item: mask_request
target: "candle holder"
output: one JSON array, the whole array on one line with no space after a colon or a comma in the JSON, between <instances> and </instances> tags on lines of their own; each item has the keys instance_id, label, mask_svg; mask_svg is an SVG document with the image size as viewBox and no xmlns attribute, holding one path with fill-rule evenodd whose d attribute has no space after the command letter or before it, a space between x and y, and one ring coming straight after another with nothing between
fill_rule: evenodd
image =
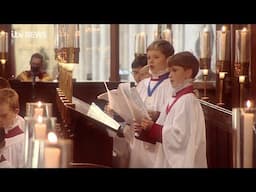
<instances>
[{"instance_id":1,"label":"candle holder","mask_svg":"<svg viewBox=\"0 0 256 192\"><path fill-rule=\"evenodd\" d=\"M254 142L255 138L254 129L255 131L255 126L256 108L233 108L232 111L232 128L233 136L232 140L233 146L233 167L236 168L251 168L255 167L255 147Z\"/></svg>"},{"instance_id":2,"label":"candle holder","mask_svg":"<svg viewBox=\"0 0 256 192\"><path fill-rule=\"evenodd\" d=\"M240 107L244 106L243 105L243 101L244 89L245 78L246 79L244 75L240 75L239 78L239 86L240 90L239 94L240 98Z\"/></svg>"},{"instance_id":3,"label":"candle holder","mask_svg":"<svg viewBox=\"0 0 256 192\"><path fill-rule=\"evenodd\" d=\"M70 163L72 162L73 150L73 144L72 140L68 139L57 139L57 136L52 132L51 131L48 135L48 139L46 140L32 140L32 148L31 152L32 154L31 163L29 167L32 168L66 168L70 167ZM53 136L55 140L50 140Z\"/></svg>"},{"instance_id":4,"label":"candle holder","mask_svg":"<svg viewBox=\"0 0 256 192\"><path fill-rule=\"evenodd\" d=\"M206 84L207 86L206 82L207 84L208 69L204 69L203 72L203 76L204 90L203 97L200 98L203 100L209 100L209 98L210 97L206 96Z\"/></svg>"},{"instance_id":5,"label":"candle holder","mask_svg":"<svg viewBox=\"0 0 256 192\"><path fill-rule=\"evenodd\" d=\"M223 93L223 84L226 72L219 72L219 87L220 85L219 94L219 100L217 104L217 105L221 106L225 105L223 102L223 97L222 99Z\"/></svg>"},{"instance_id":6,"label":"candle holder","mask_svg":"<svg viewBox=\"0 0 256 192\"><path fill-rule=\"evenodd\" d=\"M35 118L40 115L40 116L47 117L52 117L52 103L45 103L40 101L38 102L30 102L26 103L26 116L29 117L35 117Z\"/></svg>"},{"instance_id":7,"label":"candle holder","mask_svg":"<svg viewBox=\"0 0 256 192\"><path fill-rule=\"evenodd\" d=\"M30 166L31 168L33 163L33 159L37 158L37 156L34 156L34 150L38 151L41 145L39 141L44 140L46 139L47 133L51 131L55 131L56 119L55 117L48 118L46 117L42 117L38 119L37 119L33 117L26 117L28 116L24 117L25 121L25 128L24 132L25 136L25 143L24 147L25 155L25 166L29 168Z\"/></svg>"}]
</instances>

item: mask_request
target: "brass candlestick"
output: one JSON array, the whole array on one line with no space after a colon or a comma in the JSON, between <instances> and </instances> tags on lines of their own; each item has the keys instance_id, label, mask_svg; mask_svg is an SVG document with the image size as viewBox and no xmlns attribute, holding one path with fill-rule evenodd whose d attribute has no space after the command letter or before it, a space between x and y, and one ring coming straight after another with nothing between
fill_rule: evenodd
<instances>
[{"instance_id":1,"label":"brass candlestick","mask_svg":"<svg viewBox=\"0 0 256 192\"><path fill-rule=\"evenodd\" d=\"M217 104L217 105L222 106L224 105L222 95L223 97L223 83L225 76L226 72L219 72L219 81L220 79L219 83L220 82L219 86L220 86L219 96L219 100Z\"/></svg>"},{"instance_id":2,"label":"brass candlestick","mask_svg":"<svg viewBox=\"0 0 256 192\"><path fill-rule=\"evenodd\" d=\"M203 100L209 100L209 98L206 94L206 85L208 73L208 69L203 69L203 76L204 90L203 97L200 98Z\"/></svg>"}]
</instances>

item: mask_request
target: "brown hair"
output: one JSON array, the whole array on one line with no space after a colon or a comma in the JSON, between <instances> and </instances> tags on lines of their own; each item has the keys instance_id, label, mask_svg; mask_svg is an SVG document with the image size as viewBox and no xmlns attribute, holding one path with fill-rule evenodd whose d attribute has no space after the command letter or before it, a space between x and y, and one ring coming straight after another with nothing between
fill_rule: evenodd
<instances>
[{"instance_id":1,"label":"brown hair","mask_svg":"<svg viewBox=\"0 0 256 192\"><path fill-rule=\"evenodd\" d=\"M197 58L190 52L186 51L182 52L180 52L168 58L168 65L169 67L174 66L180 66L184 68L185 69L192 69L192 78L193 78L197 75L199 68L199 62Z\"/></svg>"},{"instance_id":2,"label":"brown hair","mask_svg":"<svg viewBox=\"0 0 256 192\"><path fill-rule=\"evenodd\" d=\"M147 53L150 50L158 50L162 53L167 57L172 56L174 54L174 50L173 46L169 41L161 39L157 40L156 40L151 43L147 48Z\"/></svg>"},{"instance_id":3,"label":"brown hair","mask_svg":"<svg viewBox=\"0 0 256 192\"><path fill-rule=\"evenodd\" d=\"M5 88L11 88L10 84L8 80L2 77L0 77L0 89Z\"/></svg>"},{"instance_id":4,"label":"brown hair","mask_svg":"<svg viewBox=\"0 0 256 192\"><path fill-rule=\"evenodd\" d=\"M14 111L15 112L16 112L18 108L19 110L19 96L17 92L13 89L9 88L2 88L4 89L0 89L0 104L7 103L9 104L10 109Z\"/></svg>"}]
</instances>

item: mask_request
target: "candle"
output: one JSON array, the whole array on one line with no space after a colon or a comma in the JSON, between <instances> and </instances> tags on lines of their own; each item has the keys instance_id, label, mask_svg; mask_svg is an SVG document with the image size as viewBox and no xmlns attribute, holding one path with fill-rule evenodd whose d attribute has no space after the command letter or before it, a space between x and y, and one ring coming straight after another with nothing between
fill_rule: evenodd
<instances>
[{"instance_id":1,"label":"candle","mask_svg":"<svg viewBox=\"0 0 256 192\"><path fill-rule=\"evenodd\" d=\"M219 72L219 79L224 79L226 72Z\"/></svg>"},{"instance_id":2,"label":"candle","mask_svg":"<svg viewBox=\"0 0 256 192\"><path fill-rule=\"evenodd\" d=\"M48 135L48 137L49 145L46 145L44 149L44 167L47 168L59 168L60 166L61 155L61 151L60 148L55 145L57 142L57 136L52 132L51 131Z\"/></svg>"},{"instance_id":3,"label":"candle","mask_svg":"<svg viewBox=\"0 0 256 192\"><path fill-rule=\"evenodd\" d=\"M208 69L203 69L203 75L207 76L208 74Z\"/></svg>"},{"instance_id":4,"label":"candle","mask_svg":"<svg viewBox=\"0 0 256 192\"><path fill-rule=\"evenodd\" d=\"M244 83L245 81L245 76L244 75L240 75L239 78L239 83Z\"/></svg>"},{"instance_id":5,"label":"candle","mask_svg":"<svg viewBox=\"0 0 256 192\"><path fill-rule=\"evenodd\" d=\"M169 41L172 45L172 31L169 29L167 29L163 31L163 39Z\"/></svg>"},{"instance_id":6,"label":"candle","mask_svg":"<svg viewBox=\"0 0 256 192\"><path fill-rule=\"evenodd\" d=\"M35 139L39 139L43 140L47 137L46 136L47 127L45 123L42 123L43 119L42 116L39 116L37 120L37 124L36 122L34 127L35 133Z\"/></svg>"},{"instance_id":7,"label":"candle","mask_svg":"<svg viewBox=\"0 0 256 192\"><path fill-rule=\"evenodd\" d=\"M34 108L34 117L37 118L39 117L37 116L43 116L43 108L41 108L42 104L40 100L37 104L37 107Z\"/></svg>"},{"instance_id":8,"label":"candle","mask_svg":"<svg viewBox=\"0 0 256 192\"><path fill-rule=\"evenodd\" d=\"M218 60L223 61L227 60L226 59L226 50L227 34L226 28L227 27L223 26L221 31L218 31L218 37L217 35L218 40L217 41L218 45L218 49L219 51L218 50L219 55Z\"/></svg>"},{"instance_id":9,"label":"candle","mask_svg":"<svg viewBox=\"0 0 256 192\"><path fill-rule=\"evenodd\" d=\"M243 113L244 120L243 123L243 139L244 143L243 148L244 153L243 154L244 164L244 168L252 168L253 166L253 132L254 118L254 114L252 113L245 113L247 112ZM250 102L247 102L247 107L245 111L249 111L250 106Z\"/></svg>"},{"instance_id":10,"label":"candle","mask_svg":"<svg viewBox=\"0 0 256 192\"><path fill-rule=\"evenodd\" d=\"M247 44L248 32L246 28L243 28L242 32L241 30L241 60L240 60L242 63L247 62L247 52L248 52L247 48Z\"/></svg>"},{"instance_id":11,"label":"candle","mask_svg":"<svg viewBox=\"0 0 256 192\"><path fill-rule=\"evenodd\" d=\"M4 52L5 47L4 49L5 36L5 32L3 31L2 31L0 33L0 52Z\"/></svg>"},{"instance_id":12,"label":"candle","mask_svg":"<svg viewBox=\"0 0 256 192\"><path fill-rule=\"evenodd\" d=\"M210 58L210 33L206 27L203 32L200 32L200 48L201 58Z\"/></svg>"},{"instance_id":13,"label":"candle","mask_svg":"<svg viewBox=\"0 0 256 192\"><path fill-rule=\"evenodd\" d=\"M146 51L145 52L146 40L145 33L143 32L141 32L139 36L139 52L140 54L144 54Z\"/></svg>"}]
</instances>

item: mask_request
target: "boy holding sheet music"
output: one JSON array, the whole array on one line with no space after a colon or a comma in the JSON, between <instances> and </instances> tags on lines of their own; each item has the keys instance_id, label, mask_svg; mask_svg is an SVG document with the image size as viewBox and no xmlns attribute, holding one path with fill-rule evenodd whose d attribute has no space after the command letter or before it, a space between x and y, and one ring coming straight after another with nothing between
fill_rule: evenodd
<instances>
[{"instance_id":1,"label":"boy holding sheet music","mask_svg":"<svg viewBox=\"0 0 256 192\"><path fill-rule=\"evenodd\" d=\"M205 120L201 105L199 101L194 94L192 81L198 73L199 67L199 61L192 53L185 51L186 52L181 52L169 58L168 63L170 71L169 81L170 81L174 90L172 95L168 95L168 102L163 107L160 115L156 122L156 123L147 118L143 119L141 123L134 123L135 131L140 133L140 139L152 143L162 143L160 150L158 152L154 167L167 168L207 168L206 149Z\"/></svg>"},{"instance_id":2,"label":"boy holding sheet music","mask_svg":"<svg viewBox=\"0 0 256 192\"><path fill-rule=\"evenodd\" d=\"M141 80L136 87L136 88L150 115L152 120L157 119L157 111L159 111L162 105L167 102L168 97L172 92L172 88L170 82L168 78L169 74L167 62L167 58L174 54L174 49L170 42L165 40L160 39L153 42L148 46L147 51L147 61L148 61L150 77L145 79ZM136 138L134 132L132 124L131 126L126 126L124 130L124 134L130 146L130 153L129 168L149 168L153 167L161 143L152 144L147 142L142 141Z\"/></svg>"}]
</instances>

